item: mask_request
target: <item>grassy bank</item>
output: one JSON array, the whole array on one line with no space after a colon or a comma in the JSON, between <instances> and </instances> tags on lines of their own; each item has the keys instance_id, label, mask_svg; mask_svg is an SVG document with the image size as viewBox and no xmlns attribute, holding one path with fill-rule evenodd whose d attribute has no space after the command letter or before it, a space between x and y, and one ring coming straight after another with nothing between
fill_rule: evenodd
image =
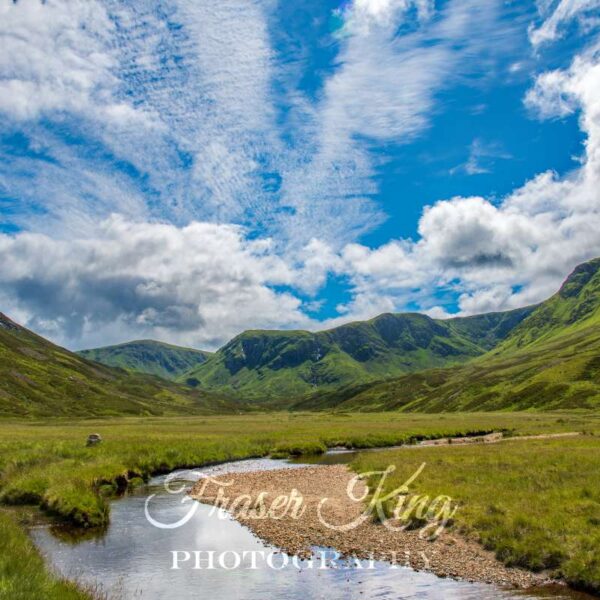
<instances>
[{"instance_id":1,"label":"grassy bank","mask_svg":"<svg viewBox=\"0 0 600 600\"><path fill-rule=\"evenodd\" d=\"M0 421L0 503L7 505L33 505L77 525L90 527L106 525L109 519L109 499L141 479L146 479L154 473L236 459L273 454L280 456L305 452L318 452L327 447L342 445L361 448L398 445L420 439L467 435L495 430L507 430L515 434L591 430L600 431L600 418L592 414L576 413L404 415L396 413L359 415L343 413L337 414L276 413L229 416L154 418L121 418L86 420L55 420L46 422ZM0 536L1 555L29 556L29 546L23 542L15 542L18 530L6 524L13 533ZM3 574L6 589L29 585L26 565L18 561ZM86 439L89 433L99 433L104 440L99 446L86 448ZM521 501L531 490L521 488ZM7 544L16 544L13 552Z\"/></svg>"},{"instance_id":2,"label":"grassy bank","mask_svg":"<svg viewBox=\"0 0 600 600\"><path fill-rule=\"evenodd\" d=\"M525 434L547 431L564 431L589 427L589 418L582 416L482 414L437 416L385 414L361 415L321 415L280 413L226 417L168 418L130 418L84 421L55 421L48 423L1 422L0 428L0 503L39 505L47 511L81 526L103 526L110 516L106 497L124 490L130 480L147 479L152 473L165 472L180 467L188 467L273 453L280 457L290 453L315 452L331 446L343 445L361 448L397 445L419 439L464 435L503 429ZM85 447L87 435L93 432L100 433L104 440L98 447Z\"/></svg>"},{"instance_id":3,"label":"grassy bank","mask_svg":"<svg viewBox=\"0 0 600 600\"><path fill-rule=\"evenodd\" d=\"M92 592L87 592L77 587L73 583L61 580L51 574L46 570L43 560L27 535L11 515L0 511L0 537L2 548L0 555L0 600L29 600L33 599L56 600L90 600L96 597Z\"/></svg>"},{"instance_id":4,"label":"grassy bank","mask_svg":"<svg viewBox=\"0 0 600 600\"><path fill-rule=\"evenodd\" d=\"M600 594L600 437L590 435L567 439L529 440L512 440L493 445L430 447L411 450L393 450L363 455L352 465L359 472L383 469L392 463L398 468L388 479L386 489L390 491L401 485L424 461L427 466L411 486L413 492L435 496L442 493L451 496L458 505L454 526L480 540L486 548L494 550L498 558L508 565L521 566L535 571L548 570L576 587Z\"/></svg>"}]
</instances>

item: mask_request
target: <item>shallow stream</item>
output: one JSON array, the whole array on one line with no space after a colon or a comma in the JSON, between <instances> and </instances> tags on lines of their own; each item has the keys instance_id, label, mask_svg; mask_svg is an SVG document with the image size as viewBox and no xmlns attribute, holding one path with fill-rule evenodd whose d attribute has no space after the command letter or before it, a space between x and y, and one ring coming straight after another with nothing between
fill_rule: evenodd
<instances>
[{"instance_id":1,"label":"shallow stream","mask_svg":"<svg viewBox=\"0 0 600 600\"><path fill-rule=\"evenodd\" d=\"M439 578L431 574L385 563L363 563L361 568L337 561L337 568L332 568L333 551L324 549L313 562L293 560L257 539L251 532L224 513L189 499L184 492L204 473L216 477L230 473L266 469L296 468L309 462L305 458L287 461L264 458L241 461L189 471L177 471L177 480L166 487L180 493L170 493L165 486L165 476L155 477L145 486L112 503L110 524L106 531L91 538L57 527L40 526L31 530L34 540L52 566L63 575L100 589L111 598L139 598L143 600L212 598L226 600L262 600L266 598L348 600L424 599L465 600L525 599L545 597L574 599L581 596L559 589L534 595L500 589L494 586ZM354 453L334 451L310 460L311 464L332 464L350 461ZM189 518L183 525L173 528L159 528L149 521L148 516L164 526ZM209 568L209 551L213 551L213 568ZM243 558L237 568L235 554ZM174 569L174 551L179 568Z\"/></svg>"}]
</instances>

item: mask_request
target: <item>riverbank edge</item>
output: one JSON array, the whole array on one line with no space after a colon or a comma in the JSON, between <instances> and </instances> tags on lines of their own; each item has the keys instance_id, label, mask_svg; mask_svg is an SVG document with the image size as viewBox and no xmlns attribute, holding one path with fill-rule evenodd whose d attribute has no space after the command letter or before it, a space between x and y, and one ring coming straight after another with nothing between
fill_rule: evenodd
<instances>
[{"instance_id":1,"label":"riverbank edge","mask_svg":"<svg viewBox=\"0 0 600 600\"><path fill-rule=\"evenodd\" d=\"M515 434L513 430L496 428L480 430L468 431L460 434L455 437L431 436L426 435L413 436L399 445L395 442L387 445L373 446L358 444L340 446L345 450L368 451L385 450L395 448L417 448L423 443L424 447L429 442L438 442L445 445L451 445L459 439L463 443L480 443L480 438L490 435L503 434L500 439L482 443L493 443L500 441L527 439L550 436L564 436L581 435L581 432L555 433L529 436L520 434ZM121 481L119 493L105 497L107 501L116 500L130 489L132 479L143 476L145 481L152 477L167 474L175 470L186 469L198 469L256 458L290 458L310 454L310 452L296 452L294 448L280 448L262 452L250 452L246 455L215 461L210 461L193 464L185 463L169 468L159 468L143 474L130 470L120 475L111 482L117 484ZM24 505L39 509L44 513L55 523L60 523L79 528L83 528L84 524L71 521L68 516L55 511L42 504L18 503L13 506ZM14 524L19 527L29 542L28 527L20 523L16 519L12 519ZM53 572L44 557L40 554L45 566L45 572L48 577L54 578ZM90 591L77 588L83 598L98 599L97 595L90 595ZM311 452L315 454L321 454L334 447L323 446L323 450ZM105 523L97 528L107 527L108 519ZM554 582L563 585L563 581L557 580ZM12 504L5 504L6 508L10 508Z\"/></svg>"},{"instance_id":2,"label":"riverbank edge","mask_svg":"<svg viewBox=\"0 0 600 600\"><path fill-rule=\"evenodd\" d=\"M505 589L522 589L565 588L577 591L560 578L554 578L545 573L537 573L520 567L508 567L498 559L492 551L484 549L478 541L466 536L455 528L443 533L435 543L418 540L418 531L406 531L402 533L402 544L406 544L398 553L398 548L391 549L382 523L367 522L369 529L347 539L318 526L314 501L309 521L278 519L262 520L247 516L241 503L242 510L227 511L234 518L264 542L292 556L311 557L310 547L328 547L339 553L341 558L354 559L372 559L389 562L392 554L396 557L407 549L409 556L403 564L417 571L424 570L442 578L449 578L463 581L493 584ZM291 494L290 482L301 493L307 478L318 474L323 483L321 490L330 499L340 498L347 494L348 483L356 474L346 465L312 465L301 468L248 472L237 474L233 486L227 488L228 497L250 496L255 503L257 490L266 491L274 496ZM190 496L199 502L211 505L219 504L219 495L210 496L203 489L203 495L199 497L198 492L203 483L201 479L189 492ZM433 562L423 558L423 549L429 544L435 544L435 553L440 553ZM456 558L469 555L477 560L477 568ZM375 545L369 546L364 540L376 540ZM347 513L348 505L344 505L343 513Z\"/></svg>"}]
</instances>

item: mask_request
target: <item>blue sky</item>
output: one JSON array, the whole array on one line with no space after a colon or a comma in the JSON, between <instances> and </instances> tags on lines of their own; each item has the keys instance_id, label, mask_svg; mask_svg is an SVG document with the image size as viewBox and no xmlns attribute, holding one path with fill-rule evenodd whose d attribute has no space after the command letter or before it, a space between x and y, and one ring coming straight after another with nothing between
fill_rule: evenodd
<instances>
[{"instance_id":1,"label":"blue sky","mask_svg":"<svg viewBox=\"0 0 600 600\"><path fill-rule=\"evenodd\" d=\"M599 222L600 2L593 0L500 1L350 0L344 2L255 0L151 2L0 0L0 300L4 311L50 338L76 348L147 337L212 349L248 327L322 328L388 311L418 310L436 317L514 308L547 298L577 263L600 254Z\"/></svg>"}]
</instances>

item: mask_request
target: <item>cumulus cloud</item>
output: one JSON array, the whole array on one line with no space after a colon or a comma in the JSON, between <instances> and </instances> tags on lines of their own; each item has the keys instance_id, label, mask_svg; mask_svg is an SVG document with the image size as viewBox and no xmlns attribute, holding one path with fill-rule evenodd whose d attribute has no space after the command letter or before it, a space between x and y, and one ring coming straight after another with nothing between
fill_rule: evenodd
<instances>
[{"instance_id":1,"label":"cumulus cloud","mask_svg":"<svg viewBox=\"0 0 600 600\"><path fill-rule=\"evenodd\" d=\"M164 224L133 223L113 216L101 224L96 238L61 241L39 234L24 233L14 236L0 236L0 288L4 301L4 310L20 315L27 324L65 343L78 345L121 341L129 335L154 337L205 347L214 347L245 328L301 326L309 321L301 312L301 302L290 293L274 291L274 286L291 284L294 275L288 266L274 254L270 240L248 240L240 227L196 222L182 228Z\"/></svg>"},{"instance_id":2,"label":"cumulus cloud","mask_svg":"<svg viewBox=\"0 0 600 600\"><path fill-rule=\"evenodd\" d=\"M0 290L5 308L39 330L74 345L104 343L142 335L213 348L247 327L318 327L305 313L315 308L310 299L305 305L299 297L316 293L332 273L349 280L352 299L337 307L340 317L324 322L328 326L414 305L435 317L447 314L437 299L446 292L457 298L461 314L508 309L540 301L555 292L567 272L580 262L600 254L600 56L595 48L577 57L567 70L539 75L527 98L528 106L546 118L551 104L561 114L560 101L581 112L580 124L587 137L581 166L562 178L551 172L543 172L496 204L482 197L458 197L437 202L423 211L416 239L394 240L375 248L352 242L339 246L315 237L295 252L284 253L271 239L248 237L241 227L197 222L184 226L137 223L116 216L102 223L96 236L61 240L46 235L27 233L0 237Z\"/></svg>"},{"instance_id":3,"label":"cumulus cloud","mask_svg":"<svg viewBox=\"0 0 600 600\"><path fill-rule=\"evenodd\" d=\"M352 299L337 306L340 315L325 326L412 306L445 317L444 300L457 298L462 314L511 308L538 301L553 293L573 265L600 254L600 51L596 47L580 53L569 68L539 74L524 102L537 118L561 118L577 112L587 138L581 166L565 176L543 172L498 202L482 197L457 197L439 201L423 211L415 239L393 240L374 248L355 241L385 217L372 199L377 192L378 159L372 148L409 141L427 127L441 90L473 73L474 57L491 57L511 41L512 25L499 23L500 0L449 1L436 13L430 0L355 0L344 7L336 64L312 99L293 89L285 99L296 128L282 129L273 90L280 68L268 35L269 2L235 0L225 3L179 0L158 11L155 3L21 1L0 6L0 110L8 140L17 132L25 140L0 160L0 199L3 211L27 232L0 236L0 297L3 309L52 338L77 347L115 342L134 337L150 337L211 348L248 327L318 327L305 313L319 309L318 292L332 274L349 282ZM558 38L570 21L583 19L597 3L539 3L544 23L529 33L534 47ZM500 148L475 139L460 170L473 174L486 171L494 159L507 157Z\"/></svg>"},{"instance_id":4,"label":"cumulus cloud","mask_svg":"<svg viewBox=\"0 0 600 600\"><path fill-rule=\"evenodd\" d=\"M461 313L466 314L513 308L543 300L556 290L567 273L577 264L600 254L600 78L600 54L595 47L575 58L569 70L540 74L527 98L527 103L544 117L564 114L565 103L573 110L581 110L580 124L587 137L582 166L562 178L551 172L543 172L496 204L481 197L460 197L439 202L425 209L419 223L419 236L417 240L394 241L375 249L357 245L347 247L344 256L355 285L357 306L364 313L365 299L375 297L377 292L391 297L400 303L417 302L425 306L432 298L434 290L449 289L459 294L458 305ZM427 308L433 314L441 314L440 306Z\"/></svg>"}]
</instances>

